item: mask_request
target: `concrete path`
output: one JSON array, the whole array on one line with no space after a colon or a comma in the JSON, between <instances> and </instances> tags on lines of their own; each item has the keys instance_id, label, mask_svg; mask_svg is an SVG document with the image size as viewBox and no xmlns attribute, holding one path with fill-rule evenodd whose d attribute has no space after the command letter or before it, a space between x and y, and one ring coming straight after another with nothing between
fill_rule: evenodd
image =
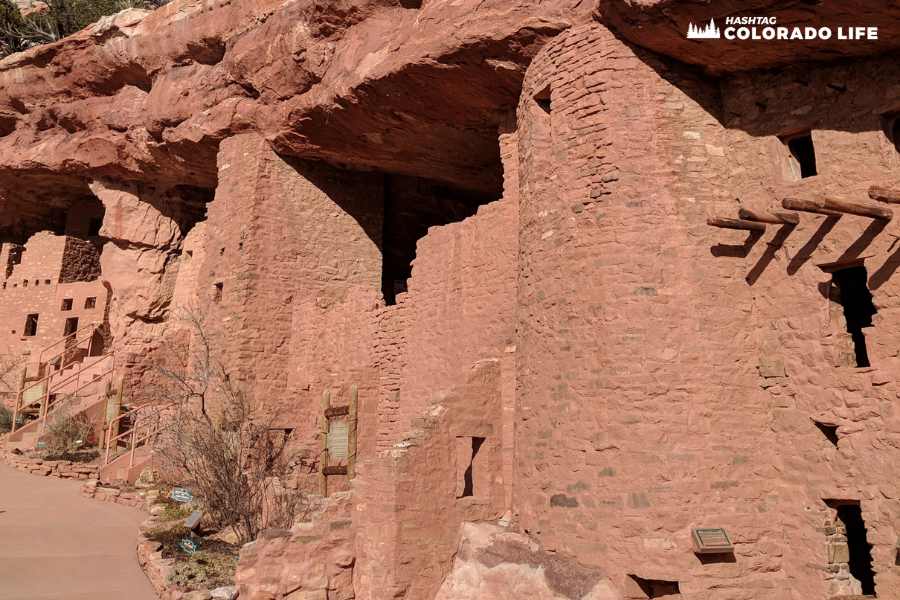
<instances>
[{"instance_id":1,"label":"concrete path","mask_svg":"<svg viewBox=\"0 0 900 600\"><path fill-rule=\"evenodd\" d=\"M80 482L26 474L0 464L0 600L158 600L156 593L139 566L135 551L139 525L147 515L139 509L83 498L80 494Z\"/></svg>"}]
</instances>

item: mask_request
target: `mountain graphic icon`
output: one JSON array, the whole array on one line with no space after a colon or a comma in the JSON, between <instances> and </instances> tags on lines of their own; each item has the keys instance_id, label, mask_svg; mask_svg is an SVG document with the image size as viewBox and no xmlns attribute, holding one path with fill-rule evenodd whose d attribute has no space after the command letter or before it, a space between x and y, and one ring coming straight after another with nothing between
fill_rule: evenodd
<instances>
[{"instance_id":1,"label":"mountain graphic icon","mask_svg":"<svg viewBox=\"0 0 900 600\"><path fill-rule=\"evenodd\" d=\"M720 39L720 29L715 26L713 18L704 30L690 22L689 29L687 35L688 39Z\"/></svg>"}]
</instances>

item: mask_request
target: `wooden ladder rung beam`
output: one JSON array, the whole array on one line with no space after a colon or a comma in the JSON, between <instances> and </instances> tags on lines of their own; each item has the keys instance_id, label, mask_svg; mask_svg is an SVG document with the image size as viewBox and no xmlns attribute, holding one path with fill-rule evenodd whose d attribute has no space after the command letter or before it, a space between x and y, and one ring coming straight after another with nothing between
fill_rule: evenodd
<instances>
[{"instance_id":1,"label":"wooden ladder rung beam","mask_svg":"<svg viewBox=\"0 0 900 600\"><path fill-rule=\"evenodd\" d=\"M730 229L757 231L766 231L766 224L742 219L734 219L714 217L710 217L707 221L707 224L711 226Z\"/></svg>"},{"instance_id":2,"label":"wooden ladder rung beam","mask_svg":"<svg viewBox=\"0 0 900 600\"><path fill-rule=\"evenodd\" d=\"M346 465L339 466L325 466L323 469L323 474L326 476L347 475L348 469Z\"/></svg>"},{"instance_id":3,"label":"wooden ladder rung beam","mask_svg":"<svg viewBox=\"0 0 900 600\"><path fill-rule=\"evenodd\" d=\"M894 212L889 208L847 201L828 197L823 197L815 200L807 200L791 198L785 198L782 202L782 206L787 209L833 216L840 216L846 214L866 217L887 220L891 220Z\"/></svg>"},{"instance_id":4,"label":"wooden ladder rung beam","mask_svg":"<svg viewBox=\"0 0 900 600\"><path fill-rule=\"evenodd\" d=\"M798 225L800 221L799 215L795 212L767 211L758 211L750 209L741 208L739 211L739 218L743 220L754 221L762 223L777 224L781 225L785 224Z\"/></svg>"},{"instance_id":5,"label":"wooden ladder rung beam","mask_svg":"<svg viewBox=\"0 0 900 600\"><path fill-rule=\"evenodd\" d=\"M333 407L325 410L325 417L330 419L338 416L342 416L349 415L349 408L348 404L343 406Z\"/></svg>"},{"instance_id":6,"label":"wooden ladder rung beam","mask_svg":"<svg viewBox=\"0 0 900 600\"><path fill-rule=\"evenodd\" d=\"M868 191L868 194L871 199L881 202L891 204L900 204L900 189L877 186L871 186Z\"/></svg>"}]
</instances>

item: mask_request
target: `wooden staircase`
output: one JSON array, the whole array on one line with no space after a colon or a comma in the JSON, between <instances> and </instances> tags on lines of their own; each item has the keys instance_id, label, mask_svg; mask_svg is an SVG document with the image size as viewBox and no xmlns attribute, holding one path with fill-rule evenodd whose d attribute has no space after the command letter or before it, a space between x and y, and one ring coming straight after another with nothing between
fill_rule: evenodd
<instances>
[{"instance_id":1,"label":"wooden staircase","mask_svg":"<svg viewBox=\"0 0 900 600\"><path fill-rule=\"evenodd\" d=\"M90 324L67 336L40 352L36 375L29 376L27 367L22 373L13 416L14 430L5 437L4 446L6 450L28 450L36 447L45 430L48 419L68 398L77 414L83 414L95 425L93 433L98 434L103 430L107 415L106 409L112 394L112 378L115 367L115 360L112 354L91 356L93 338L98 325ZM118 403L121 403L122 383L121 378L115 394Z\"/></svg>"},{"instance_id":2,"label":"wooden staircase","mask_svg":"<svg viewBox=\"0 0 900 600\"><path fill-rule=\"evenodd\" d=\"M159 405L145 405L126 412L109 421L104 437L104 465L100 471L100 480L105 483L116 481L134 483L144 468L151 466L153 457L152 444L164 423L167 415L174 407L174 403ZM130 421L132 426L122 433L117 432L122 428L120 424L126 420ZM126 447L123 453L118 453L122 444Z\"/></svg>"}]
</instances>

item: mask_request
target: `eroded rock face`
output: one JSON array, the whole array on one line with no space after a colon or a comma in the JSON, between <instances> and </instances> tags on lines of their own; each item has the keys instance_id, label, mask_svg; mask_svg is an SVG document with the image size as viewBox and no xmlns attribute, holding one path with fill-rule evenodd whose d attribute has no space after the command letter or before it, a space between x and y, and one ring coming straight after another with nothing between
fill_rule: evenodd
<instances>
[{"instance_id":1,"label":"eroded rock face","mask_svg":"<svg viewBox=\"0 0 900 600\"><path fill-rule=\"evenodd\" d=\"M151 322L163 320L171 300L178 269L183 238L174 217L165 215L177 209L177 204L152 192L142 191L136 184L118 185L94 181L90 188L103 203L106 211L100 234L109 239L101 256L101 267L105 278L116 281L110 320L113 325L113 336L124 337L126 327L136 320Z\"/></svg>"},{"instance_id":2,"label":"eroded rock face","mask_svg":"<svg viewBox=\"0 0 900 600\"><path fill-rule=\"evenodd\" d=\"M502 526L485 523L465 523L462 527L462 537L453 567L436 596L436 600L513 600L521 598L530 598L542 600L618 600L622 595L600 569L583 566L572 557L547 553L535 539Z\"/></svg>"},{"instance_id":3,"label":"eroded rock face","mask_svg":"<svg viewBox=\"0 0 900 600\"><path fill-rule=\"evenodd\" d=\"M132 9L107 18L71 37L0 61L0 189L7 186L12 173L57 174L59 185L82 180L84 173L121 180L152 181L157 188L185 183L213 189L216 179L216 149L222 138L253 129L272 140L279 152L385 168L414 175L433 174L432 164L442 163L441 178L484 190L498 188L500 172L484 168L484 158L496 156L495 133L501 110L515 105L525 67L542 42L577 21L590 19L589 9L571 1L542 6L504 1L431 2L412 10L388 0L206 3L195 0L180 0L152 12ZM453 151L461 143L470 148L466 154Z\"/></svg>"}]
</instances>

